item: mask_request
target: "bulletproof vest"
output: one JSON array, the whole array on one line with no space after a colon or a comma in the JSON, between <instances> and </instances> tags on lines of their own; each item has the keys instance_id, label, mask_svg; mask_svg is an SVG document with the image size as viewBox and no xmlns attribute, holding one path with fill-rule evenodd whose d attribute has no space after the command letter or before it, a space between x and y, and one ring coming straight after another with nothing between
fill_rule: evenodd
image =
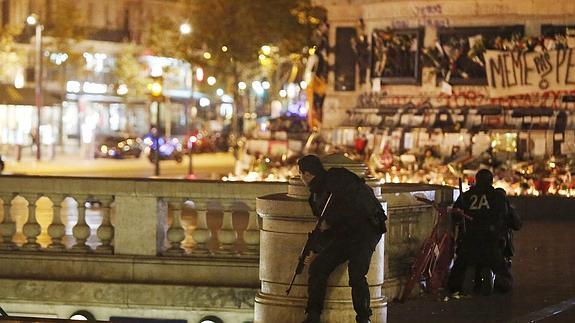
<instances>
[{"instance_id":1,"label":"bulletproof vest","mask_svg":"<svg viewBox=\"0 0 575 323\"><path fill-rule=\"evenodd\" d=\"M502 230L506 213L506 202L504 196L494 190L492 186L484 189L474 188L468 191L463 194L460 207L464 210L467 215L471 216L474 219L468 223L468 230L472 233L484 234L489 233L496 235L500 235Z\"/></svg>"}]
</instances>

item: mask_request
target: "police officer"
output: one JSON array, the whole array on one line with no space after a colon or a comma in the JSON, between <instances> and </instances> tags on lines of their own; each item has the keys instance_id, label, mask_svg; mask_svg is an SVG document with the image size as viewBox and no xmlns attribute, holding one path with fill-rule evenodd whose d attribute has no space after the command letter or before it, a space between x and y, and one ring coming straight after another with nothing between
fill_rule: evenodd
<instances>
[{"instance_id":1,"label":"police officer","mask_svg":"<svg viewBox=\"0 0 575 323\"><path fill-rule=\"evenodd\" d=\"M506 196L492 187L493 175L488 169L482 169L476 173L476 185L461 195L455 203L453 207L461 209L473 220L463 220L457 243L456 258L449 277L448 288L453 293L461 292L466 271L470 265L481 269L481 278L485 284L481 287L484 294L490 294L494 287L496 291L503 292L510 291L512 284L512 278L505 261L501 244L506 228L505 221L508 215L508 208ZM491 285L491 273L495 274L494 286Z\"/></svg>"},{"instance_id":2,"label":"police officer","mask_svg":"<svg viewBox=\"0 0 575 323\"><path fill-rule=\"evenodd\" d=\"M504 220L503 237L501 241L502 253L506 263L506 267L509 272L509 276L511 277L511 269L512 261L511 259L514 254L515 250L513 242L513 231L517 231L521 229L522 225L522 221L517 212L507 197L506 198L507 215ZM501 188L495 189L506 197L506 193L505 190Z\"/></svg>"},{"instance_id":3,"label":"police officer","mask_svg":"<svg viewBox=\"0 0 575 323\"><path fill-rule=\"evenodd\" d=\"M327 281L331 273L341 264L348 261L349 283L352 289L352 300L357 322L368 323L371 315L369 286L366 279L372 255L382 235L382 230L371 222L364 212L359 211L353 200L359 200L357 185L365 185L362 179L344 168L332 168L326 171L318 157L314 155L306 155L298 161L299 170L302 180L311 192L309 203L315 216L319 217L328 200L331 195L323 216L324 220L322 224L322 241L328 241L321 250L314 250L304 263L309 264L308 298L305 323L319 323L327 287Z\"/></svg>"}]
</instances>

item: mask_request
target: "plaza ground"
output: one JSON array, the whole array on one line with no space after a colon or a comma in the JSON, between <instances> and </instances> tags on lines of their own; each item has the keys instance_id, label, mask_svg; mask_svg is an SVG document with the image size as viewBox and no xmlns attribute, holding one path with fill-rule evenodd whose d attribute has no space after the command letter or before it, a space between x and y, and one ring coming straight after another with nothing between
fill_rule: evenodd
<instances>
[{"instance_id":1,"label":"plaza ground","mask_svg":"<svg viewBox=\"0 0 575 323\"><path fill-rule=\"evenodd\" d=\"M573 243L573 234L575 226L575 213L573 218L549 216L535 219L526 218L521 231L515 233L516 254L513 260L513 269L515 284L512 292L505 295L496 294L491 296L474 296L457 300L444 301L443 295L425 295L409 300L402 304L395 301L389 302L388 322L518 322L575 322L575 251Z\"/></svg>"}]
</instances>

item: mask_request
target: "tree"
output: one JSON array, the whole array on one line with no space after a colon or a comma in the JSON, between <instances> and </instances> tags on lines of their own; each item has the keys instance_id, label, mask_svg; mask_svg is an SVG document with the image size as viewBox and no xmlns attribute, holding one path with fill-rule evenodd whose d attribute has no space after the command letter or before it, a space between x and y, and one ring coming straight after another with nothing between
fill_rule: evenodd
<instances>
[{"instance_id":1,"label":"tree","mask_svg":"<svg viewBox=\"0 0 575 323\"><path fill-rule=\"evenodd\" d=\"M21 65L21 62L25 60L25 54L20 50L17 49L13 38L21 32L19 29L12 27L5 26L0 29L0 83L13 83L16 72L15 68Z\"/></svg>"},{"instance_id":2,"label":"tree","mask_svg":"<svg viewBox=\"0 0 575 323\"><path fill-rule=\"evenodd\" d=\"M53 42L49 49L52 51L67 53L71 52L75 45L86 37L88 31L81 27L84 23L85 17L84 13L79 10L76 1L72 0L59 0L49 2L48 5L51 5L51 15L50 19L45 25L46 30L45 35L52 38Z\"/></svg>"},{"instance_id":3,"label":"tree","mask_svg":"<svg viewBox=\"0 0 575 323\"><path fill-rule=\"evenodd\" d=\"M140 98L146 96L146 87L149 82L149 75L142 75L145 68L142 63L138 60L139 52L134 46L130 46L120 54L116 61L115 72L116 79L118 80L118 84L125 84L128 88L127 98Z\"/></svg>"},{"instance_id":4,"label":"tree","mask_svg":"<svg viewBox=\"0 0 575 323\"><path fill-rule=\"evenodd\" d=\"M258 58L263 45L270 45L277 49L276 56L285 57L292 53L301 53L303 48L308 45L314 28L320 21L320 15L324 12L312 6L310 0L284 0L250 1L224 0L196 1L190 18L194 31L192 35L195 44L200 44L212 54L210 64L224 77L231 78L231 88L227 89L234 94L235 102L240 103L237 87L238 82L243 75L254 74L254 69L261 69ZM237 127L235 118L232 122L232 127ZM227 46L227 51L221 51L222 46ZM274 71L267 70L268 75ZM238 117L236 112L234 118Z\"/></svg>"},{"instance_id":5,"label":"tree","mask_svg":"<svg viewBox=\"0 0 575 323\"><path fill-rule=\"evenodd\" d=\"M182 17L166 17L154 19L145 33L143 44L155 54L180 58L189 62L202 65L226 85L228 93L233 93L235 102L239 103L237 84L243 76L262 74L262 66L258 58L263 45L271 45L278 50L273 53L277 57L287 57L291 54L298 53L300 58L303 49L309 45L312 32L325 16L325 11L311 5L311 0L212 0L208 1L198 0L188 0ZM192 25L192 34L182 37L178 32L180 23L186 20ZM206 51L211 55L207 60L203 55ZM270 64L266 68L277 66L279 64ZM232 127L235 127L236 120L232 120ZM269 69L266 73L273 73Z\"/></svg>"}]
</instances>

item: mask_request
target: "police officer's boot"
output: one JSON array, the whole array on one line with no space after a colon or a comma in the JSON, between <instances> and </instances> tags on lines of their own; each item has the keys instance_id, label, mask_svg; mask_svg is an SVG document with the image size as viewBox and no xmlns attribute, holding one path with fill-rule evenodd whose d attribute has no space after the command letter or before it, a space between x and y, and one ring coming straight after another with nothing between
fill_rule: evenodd
<instances>
[{"instance_id":1,"label":"police officer's boot","mask_svg":"<svg viewBox=\"0 0 575 323\"><path fill-rule=\"evenodd\" d=\"M306 317L304 321L301 323L320 323L320 321L321 313L315 312L316 311L312 311L310 312L306 312Z\"/></svg>"},{"instance_id":2,"label":"police officer's boot","mask_svg":"<svg viewBox=\"0 0 575 323\"><path fill-rule=\"evenodd\" d=\"M486 267L485 267L481 269L481 294L486 296L492 294L494 289L494 276L490 268Z\"/></svg>"}]
</instances>

